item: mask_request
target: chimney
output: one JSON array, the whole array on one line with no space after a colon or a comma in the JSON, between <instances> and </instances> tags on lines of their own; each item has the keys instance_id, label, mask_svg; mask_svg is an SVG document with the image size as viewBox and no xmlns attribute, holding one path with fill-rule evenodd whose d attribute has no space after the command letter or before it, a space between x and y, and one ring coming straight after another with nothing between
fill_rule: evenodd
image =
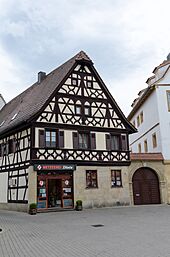
<instances>
[{"instance_id":1,"label":"chimney","mask_svg":"<svg viewBox=\"0 0 170 257\"><path fill-rule=\"evenodd\" d=\"M39 72L38 73L38 83L41 83L46 77L46 73L41 71Z\"/></svg>"}]
</instances>

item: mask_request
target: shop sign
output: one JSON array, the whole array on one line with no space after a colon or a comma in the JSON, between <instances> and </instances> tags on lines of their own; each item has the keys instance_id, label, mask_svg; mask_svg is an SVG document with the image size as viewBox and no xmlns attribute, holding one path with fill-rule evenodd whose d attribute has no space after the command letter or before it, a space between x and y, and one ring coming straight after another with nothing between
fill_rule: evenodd
<instances>
[{"instance_id":1,"label":"shop sign","mask_svg":"<svg viewBox=\"0 0 170 257\"><path fill-rule=\"evenodd\" d=\"M75 170L76 166L74 165L52 165L40 164L36 164L38 165L34 165L34 170L37 171L44 171L55 170L62 171L73 170L71 171Z\"/></svg>"}]
</instances>

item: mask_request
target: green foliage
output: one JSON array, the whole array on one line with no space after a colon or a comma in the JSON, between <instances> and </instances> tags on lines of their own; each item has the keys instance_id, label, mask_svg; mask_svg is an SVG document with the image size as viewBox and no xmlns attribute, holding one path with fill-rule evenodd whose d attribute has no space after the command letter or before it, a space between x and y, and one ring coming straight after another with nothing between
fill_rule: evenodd
<instances>
[{"instance_id":1,"label":"green foliage","mask_svg":"<svg viewBox=\"0 0 170 257\"><path fill-rule=\"evenodd\" d=\"M82 206L82 200L77 200L76 202L76 206Z\"/></svg>"},{"instance_id":2,"label":"green foliage","mask_svg":"<svg viewBox=\"0 0 170 257\"><path fill-rule=\"evenodd\" d=\"M35 203L31 203L29 206L30 209L36 209L37 208L37 204Z\"/></svg>"}]
</instances>

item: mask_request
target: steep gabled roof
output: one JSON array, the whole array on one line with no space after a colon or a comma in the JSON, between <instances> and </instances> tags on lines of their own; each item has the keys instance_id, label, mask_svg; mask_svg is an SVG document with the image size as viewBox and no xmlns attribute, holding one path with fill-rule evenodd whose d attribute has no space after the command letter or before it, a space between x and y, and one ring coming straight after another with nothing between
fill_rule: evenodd
<instances>
[{"instance_id":1,"label":"steep gabled roof","mask_svg":"<svg viewBox=\"0 0 170 257\"><path fill-rule=\"evenodd\" d=\"M0 133L1 135L10 130L22 124L29 122L45 105L48 100L53 94L55 91L62 83L67 77L69 72L73 69L77 62L85 62L93 65L92 61L85 52L81 51L72 58L48 74L40 83L36 82L30 87L22 93L13 99L8 103L4 106L0 112ZM105 87L109 95L114 102L116 107L119 111L121 115L128 127L131 132L135 132L134 127L128 122L113 98L107 88ZM100 81L104 84L102 80ZM97 70L96 73L97 75Z\"/></svg>"}]
</instances>

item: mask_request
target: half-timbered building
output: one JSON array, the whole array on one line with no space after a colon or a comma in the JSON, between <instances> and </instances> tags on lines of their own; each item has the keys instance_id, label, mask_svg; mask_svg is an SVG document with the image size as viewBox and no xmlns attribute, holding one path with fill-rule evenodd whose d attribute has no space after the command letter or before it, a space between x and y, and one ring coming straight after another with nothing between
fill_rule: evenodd
<instances>
[{"instance_id":1,"label":"half-timbered building","mask_svg":"<svg viewBox=\"0 0 170 257\"><path fill-rule=\"evenodd\" d=\"M96 70L91 59L82 51L47 75L43 72L38 72L38 81L22 93L5 105L0 112L0 191L1 189L0 199L1 207L26 210L29 203L36 202L39 210L55 208L74 208L74 204L77 199L82 199L84 207L113 206L117 204L129 204L130 201L128 179L128 167L130 164L130 157L128 143L128 135L136 131L131 124L125 117Z\"/></svg>"}]
</instances>

